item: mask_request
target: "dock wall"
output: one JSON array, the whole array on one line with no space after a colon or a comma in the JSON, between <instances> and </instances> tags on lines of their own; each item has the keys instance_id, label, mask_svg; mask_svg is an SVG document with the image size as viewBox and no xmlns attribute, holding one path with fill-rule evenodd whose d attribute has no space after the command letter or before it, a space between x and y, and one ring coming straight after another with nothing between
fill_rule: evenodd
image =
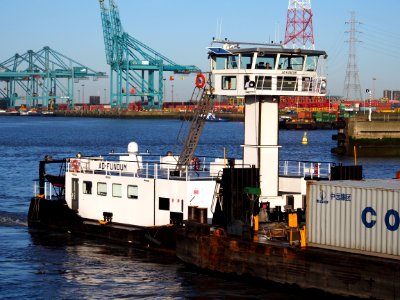
<instances>
[{"instance_id":1,"label":"dock wall","mask_svg":"<svg viewBox=\"0 0 400 300\"><path fill-rule=\"evenodd\" d=\"M400 114L374 114L370 121L367 115L359 115L346 119L346 126L338 130L337 141L338 139L338 146L335 150L340 154L344 154L350 156L375 157L400 157Z\"/></svg>"},{"instance_id":2,"label":"dock wall","mask_svg":"<svg viewBox=\"0 0 400 300\"><path fill-rule=\"evenodd\" d=\"M57 116L80 117L110 118L122 118L145 119L180 119L191 118L192 113L179 112L163 111L125 111L98 111L76 110L72 110L68 111L56 111L55 114ZM244 114L240 113L217 113L216 116L227 119L230 121L244 121Z\"/></svg>"}]
</instances>

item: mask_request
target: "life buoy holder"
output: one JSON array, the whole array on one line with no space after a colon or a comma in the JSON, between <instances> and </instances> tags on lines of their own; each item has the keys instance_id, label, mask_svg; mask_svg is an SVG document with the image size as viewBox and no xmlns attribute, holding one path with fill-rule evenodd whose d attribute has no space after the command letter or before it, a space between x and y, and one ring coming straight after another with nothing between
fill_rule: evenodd
<instances>
[{"instance_id":1,"label":"life buoy holder","mask_svg":"<svg viewBox=\"0 0 400 300\"><path fill-rule=\"evenodd\" d=\"M71 165L71 170L76 173L77 172L81 171L80 170L80 165L78 160L72 160Z\"/></svg>"},{"instance_id":2,"label":"life buoy holder","mask_svg":"<svg viewBox=\"0 0 400 300\"><path fill-rule=\"evenodd\" d=\"M205 85L205 81L206 83L205 77L202 73L198 73L196 77L196 87L200 89L204 87Z\"/></svg>"},{"instance_id":3,"label":"life buoy holder","mask_svg":"<svg viewBox=\"0 0 400 300\"><path fill-rule=\"evenodd\" d=\"M193 158L192 163L193 169L196 171L200 170L201 164L200 159L196 157L197 158Z\"/></svg>"}]
</instances>

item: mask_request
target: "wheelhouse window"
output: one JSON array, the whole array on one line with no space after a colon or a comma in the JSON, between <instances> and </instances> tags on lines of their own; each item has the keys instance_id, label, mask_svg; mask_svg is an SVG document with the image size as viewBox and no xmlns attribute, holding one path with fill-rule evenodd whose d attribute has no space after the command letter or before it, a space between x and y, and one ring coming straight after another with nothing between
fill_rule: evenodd
<instances>
[{"instance_id":1,"label":"wheelhouse window","mask_svg":"<svg viewBox=\"0 0 400 300\"><path fill-rule=\"evenodd\" d=\"M227 60L226 56L217 56L215 59L215 69L218 70L225 70L226 66L226 62Z\"/></svg>"},{"instance_id":2,"label":"wheelhouse window","mask_svg":"<svg viewBox=\"0 0 400 300\"><path fill-rule=\"evenodd\" d=\"M277 86L278 90L287 91L295 91L297 88L297 78L295 77L279 77L278 75L277 80Z\"/></svg>"},{"instance_id":3,"label":"wheelhouse window","mask_svg":"<svg viewBox=\"0 0 400 300\"><path fill-rule=\"evenodd\" d=\"M98 182L97 185L97 194L102 196L106 196L107 194L107 184L102 182Z\"/></svg>"},{"instance_id":4,"label":"wheelhouse window","mask_svg":"<svg viewBox=\"0 0 400 300\"><path fill-rule=\"evenodd\" d=\"M257 76L255 77L256 83L256 89L267 90L271 90L272 86L272 77L270 76Z\"/></svg>"},{"instance_id":5,"label":"wheelhouse window","mask_svg":"<svg viewBox=\"0 0 400 300\"><path fill-rule=\"evenodd\" d=\"M112 196L115 197L121 198L122 196L122 185L120 184L112 184Z\"/></svg>"},{"instance_id":6,"label":"wheelhouse window","mask_svg":"<svg viewBox=\"0 0 400 300\"><path fill-rule=\"evenodd\" d=\"M239 58L236 54L236 56L228 56L228 60L227 63L228 61L227 68L230 69L238 69L238 64Z\"/></svg>"},{"instance_id":7,"label":"wheelhouse window","mask_svg":"<svg viewBox=\"0 0 400 300\"><path fill-rule=\"evenodd\" d=\"M303 77L302 80L302 90L305 91L312 91L312 78L307 77Z\"/></svg>"},{"instance_id":8,"label":"wheelhouse window","mask_svg":"<svg viewBox=\"0 0 400 300\"><path fill-rule=\"evenodd\" d=\"M316 71L318 62L318 56L308 56L306 57L305 70L308 71Z\"/></svg>"},{"instance_id":9,"label":"wheelhouse window","mask_svg":"<svg viewBox=\"0 0 400 300\"><path fill-rule=\"evenodd\" d=\"M274 69L275 67L276 56L272 55L267 55L259 54L259 56L257 56L256 65L256 69Z\"/></svg>"},{"instance_id":10,"label":"wheelhouse window","mask_svg":"<svg viewBox=\"0 0 400 300\"><path fill-rule=\"evenodd\" d=\"M303 70L304 60L304 56L295 56L281 55L279 59L279 61L278 68L284 70L294 70L299 71Z\"/></svg>"},{"instance_id":11,"label":"wheelhouse window","mask_svg":"<svg viewBox=\"0 0 400 300\"><path fill-rule=\"evenodd\" d=\"M243 69L251 69L252 65L253 57L252 53L251 55L242 55L240 61L240 68Z\"/></svg>"},{"instance_id":12,"label":"wheelhouse window","mask_svg":"<svg viewBox=\"0 0 400 300\"><path fill-rule=\"evenodd\" d=\"M138 199L138 186L134 185L128 185L127 190L127 195L128 199Z\"/></svg>"},{"instance_id":13,"label":"wheelhouse window","mask_svg":"<svg viewBox=\"0 0 400 300\"><path fill-rule=\"evenodd\" d=\"M237 83L236 76L222 76L222 89L225 90L236 90L237 88Z\"/></svg>"},{"instance_id":14,"label":"wheelhouse window","mask_svg":"<svg viewBox=\"0 0 400 300\"><path fill-rule=\"evenodd\" d=\"M92 194L92 182L90 181L83 181L83 194Z\"/></svg>"}]
</instances>

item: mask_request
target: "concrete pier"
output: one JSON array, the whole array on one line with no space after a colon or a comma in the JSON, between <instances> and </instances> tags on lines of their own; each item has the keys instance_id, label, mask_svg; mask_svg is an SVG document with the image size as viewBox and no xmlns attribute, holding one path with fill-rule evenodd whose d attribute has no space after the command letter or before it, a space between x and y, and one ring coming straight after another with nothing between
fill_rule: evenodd
<instances>
[{"instance_id":1,"label":"concrete pier","mask_svg":"<svg viewBox=\"0 0 400 300\"><path fill-rule=\"evenodd\" d=\"M332 149L333 154L334 153L351 156L372 157L400 157L400 114L390 113L392 114L373 114L369 120L368 115L359 115L346 119L343 128L338 129L338 134L331 137L338 142L338 146Z\"/></svg>"}]
</instances>

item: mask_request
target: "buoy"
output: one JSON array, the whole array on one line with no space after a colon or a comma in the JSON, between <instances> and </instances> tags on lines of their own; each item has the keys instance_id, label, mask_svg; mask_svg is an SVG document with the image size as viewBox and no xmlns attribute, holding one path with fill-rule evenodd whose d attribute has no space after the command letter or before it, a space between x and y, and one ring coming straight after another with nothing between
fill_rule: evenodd
<instances>
[{"instance_id":1,"label":"buoy","mask_svg":"<svg viewBox=\"0 0 400 300\"><path fill-rule=\"evenodd\" d=\"M305 131L302 139L302 144L304 145L308 144L308 141L307 134Z\"/></svg>"}]
</instances>

